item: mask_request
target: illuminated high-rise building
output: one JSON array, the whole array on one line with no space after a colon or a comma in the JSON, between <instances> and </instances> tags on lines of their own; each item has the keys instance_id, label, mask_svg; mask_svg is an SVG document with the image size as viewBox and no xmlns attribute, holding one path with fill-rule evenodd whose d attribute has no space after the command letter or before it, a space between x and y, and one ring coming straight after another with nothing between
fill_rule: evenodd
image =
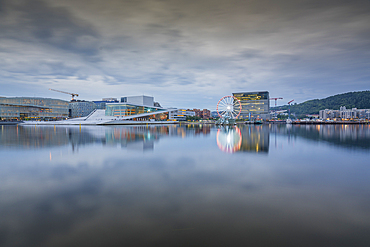
<instances>
[{"instance_id":1,"label":"illuminated high-rise building","mask_svg":"<svg viewBox=\"0 0 370 247\"><path fill-rule=\"evenodd\" d=\"M233 93L233 96L240 100L242 107L241 113L238 118L241 119L248 119L252 120L259 119L270 119L269 108L269 92L267 91L264 91L260 92L247 92Z\"/></svg>"}]
</instances>

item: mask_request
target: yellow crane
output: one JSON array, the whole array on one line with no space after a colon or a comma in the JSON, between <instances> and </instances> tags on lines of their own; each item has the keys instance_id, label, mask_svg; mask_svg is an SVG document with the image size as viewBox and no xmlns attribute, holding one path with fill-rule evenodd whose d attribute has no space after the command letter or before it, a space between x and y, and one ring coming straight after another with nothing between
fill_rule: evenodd
<instances>
[{"instance_id":1,"label":"yellow crane","mask_svg":"<svg viewBox=\"0 0 370 247\"><path fill-rule=\"evenodd\" d=\"M70 101L75 101L75 97L78 97L80 95L76 93L71 93L63 91L52 89L49 88L49 90L50 90L62 93L68 94L72 96L72 100Z\"/></svg>"}]
</instances>

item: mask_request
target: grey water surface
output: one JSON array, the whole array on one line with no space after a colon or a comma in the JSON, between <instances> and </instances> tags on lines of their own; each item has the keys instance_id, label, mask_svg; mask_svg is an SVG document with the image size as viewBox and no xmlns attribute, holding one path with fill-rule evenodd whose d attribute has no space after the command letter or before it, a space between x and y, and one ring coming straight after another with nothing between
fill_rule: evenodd
<instances>
[{"instance_id":1,"label":"grey water surface","mask_svg":"<svg viewBox=\"0 0 370 247\"><path fill-rule=\"evenodd\" d=\"M336 246L370 246L370 125L240 125L230 128L207 125L165 125L153 126L0 126L0 246L159 246Z\"/></svg>"}]
</instances>

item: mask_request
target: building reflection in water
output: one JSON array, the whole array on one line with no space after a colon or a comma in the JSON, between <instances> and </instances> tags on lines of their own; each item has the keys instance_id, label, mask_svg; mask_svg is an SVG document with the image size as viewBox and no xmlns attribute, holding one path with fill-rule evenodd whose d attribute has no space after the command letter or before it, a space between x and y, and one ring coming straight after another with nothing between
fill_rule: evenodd
<instances>
[{"instance_id":1,"label":"building reflection in water","mask_svg":"<svg viewBox=\"0 0 370 247\"><path fill-rule=\"evenodd\" d=\"M297 125L291 126L281 125L275 124L277 125L270 125L270 132L275 134L288 136L289 139L293 138L301 137L310 140L318 142L324 142L333 145L351 149L370 149L370 125L366 124L365 125L359 124L345 124L341 125L337 124L309 125Z\"/></svg>"},{"instance_id":2,"label":"building reflection in water","mask_svg":"<svg viewBox=\"0 0 370 247\"><path fill-rule=\"evenodd\" d=\"M268 126L264 125L241 125L237 126L231 126L219 127L216 138L218 147L223 151L231 153L236 152L255 152L268 153L269 147L269 131Z\"/></svg>"},{"instance_id":3,"label":"building reflection in water","mask_svg":"<svg viewBox=\"0 0 370 247\"><path fill-rule=\"evenodd\" d=\"M0 148L13 148L32 149L70 145L73 151L84 145L100 144L105 145L119 145L123 148L142 150L152 150L154 147L154 143L162 137L169 136L182 137L182 138L199 135L210 135L211 125L187 125L183 126L175 125L147 126L143 125L141 126L52 126L2 126L0 133Z\"/></svg>"},{"instance_id":4,"label":"building reflection in water","mask_svg":"<svg viewBox=\"0 0 370 247\"><path fill-rule=\"evenodd\" d=\"M165 137L171 137L184 138L201 135L205 136L210 135L213 125L188 124L184 125L177 125L105 126L17 126L0 126L0 149L12 148L33 149L50 147L69 146L74 151L85 145L96 145L119 146L122 148L137 150L153 150L156 142ZM246 152L269 153L270 132L273 136L273 141L277 147L277 135L282 135L287 137L288 141L293 140L299 137L318 142L323 142L349 149L370 149L370 125L298 125L288 126L284 124L273 124L267 125L242 125L217 128L217 145L223 151L231 153L238 152Z\"/></svg>"}]
</instances>

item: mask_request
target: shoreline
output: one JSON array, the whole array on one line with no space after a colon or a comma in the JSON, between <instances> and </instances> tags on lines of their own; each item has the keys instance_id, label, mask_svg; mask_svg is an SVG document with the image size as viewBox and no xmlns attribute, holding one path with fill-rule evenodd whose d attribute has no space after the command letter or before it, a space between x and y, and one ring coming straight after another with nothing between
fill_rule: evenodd
<instances>
[{"instance_id":1,"label":"shoreline","mask_svg":"<svg viewBox=\"0 0 370 247\"><path fill-rule=\"evenodd\" d=\"M324 122L319 122L301 121L293 121L292 124L305 125L324 125L333 124L337 125L358 124L363 124L365 125L370 123L368 122L362 121L357 122L351 121L342 121Z\"/></svg>"},{"instance_id":2,"label":"shoreline","mask_svg":"<svg viewBox=\"0 0 370 247\"><path fill-rule=\"evenodd\" d=\"M215 122L196 122L174 121L121 121L123 120L117 121L106 122L92 121L71 121L65 120L63 121L28 121L20 122L22 121L6 122L0 122L0 125L72 125L76 126L81 125L97 126L118 125L171 125L175 124L180 125L197 125L210 124L214 126ZM294 121L290 124L299 125L349 125L347 124L354 125L366 125L370 124L370 121ZM288 124L284 121L268 121L261 123L256 123L236 122L236 125L240 125L244 124L249 125L272 124Z\"/></svg>"}]
</instances>

